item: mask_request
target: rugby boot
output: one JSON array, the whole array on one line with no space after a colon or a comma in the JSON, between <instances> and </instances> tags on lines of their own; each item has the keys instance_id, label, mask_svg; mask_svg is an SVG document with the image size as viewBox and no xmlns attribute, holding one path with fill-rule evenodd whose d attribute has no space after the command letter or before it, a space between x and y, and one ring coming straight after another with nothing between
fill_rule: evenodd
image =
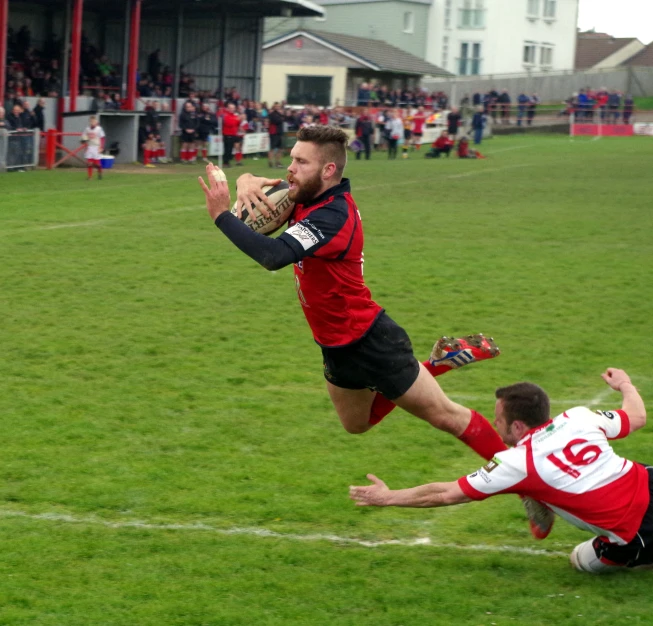
<instances>
[{"instance_id":1,"label":"rugby boot","mask_svg":"<svg viewBox=\"0 0 653 626\"><path fill-rule=\"evenodd\" d=\"M429 358L429 362L434 366L441 365L447 365L452 368L459 368L472 363L497 357L500 353L499 349L492 338L487 338L482 334L474 334L460 338L448 337L444 336L436 342Z\"/></svg>"},{"instance_id":2,"label":"rugby boot","mask_svg":"<svg viewBox=\"0 0 653 626\"><path fill-rule=\"evenodd\" d=\"M530 497L524 497L520 496L528 517L530 526L530 531L534 538L541 540L547 537L551 531L555 520L555 515L552 510L536 500Z\"/></svg>"}]
</instances>

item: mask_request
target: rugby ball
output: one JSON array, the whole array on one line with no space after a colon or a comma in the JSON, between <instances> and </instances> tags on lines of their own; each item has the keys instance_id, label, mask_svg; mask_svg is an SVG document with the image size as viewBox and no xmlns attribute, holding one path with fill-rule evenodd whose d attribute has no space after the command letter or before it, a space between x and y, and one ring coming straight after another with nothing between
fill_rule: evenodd
<instances>
[{"instance_id":1,"label":"rugby ball","mask_svg":"<svg viewBox=\"0 0 653 626\"><path fill-rule=\"evenodd\" d=\"M268 209L270 217L265 217L253 208L243 208L241 214L241 220L254 231L264 235L270 235L284 225L290 217L294 208L294 202L289 199L288 194L289 184L285 181L283 181L275 186L266 186L262 188L264 192L275 204L275 210ZM231 213L237 216L237 201L231 209Z\"/></svg>"}]
</instances>

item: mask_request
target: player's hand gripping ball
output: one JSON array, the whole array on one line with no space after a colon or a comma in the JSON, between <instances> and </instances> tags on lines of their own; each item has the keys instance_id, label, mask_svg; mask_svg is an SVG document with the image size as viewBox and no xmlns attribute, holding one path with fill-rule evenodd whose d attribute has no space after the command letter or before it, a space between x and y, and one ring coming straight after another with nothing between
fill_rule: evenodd
<instances>
[{"instance_id":1,"label":"player's hand gripping ball","mask_svg":"<svg viewBox=\"0 0 653 626\"><path fill-rule=\"evenodd\" d=\"M241 220L254 231L264 235L269 235L273 233L283 226L289 219L294 209L294 203L288 197L288 190L289 186L287 182L283 181L274 186L265 186L262 190L273 202L275 206L274 210L268 208L269 217L266 217L255 211L255 205L252 205L250 209L243 208L241 212ZM238 216L237 201L231 209L231 213Z\"/></svg>"}]
</instances>

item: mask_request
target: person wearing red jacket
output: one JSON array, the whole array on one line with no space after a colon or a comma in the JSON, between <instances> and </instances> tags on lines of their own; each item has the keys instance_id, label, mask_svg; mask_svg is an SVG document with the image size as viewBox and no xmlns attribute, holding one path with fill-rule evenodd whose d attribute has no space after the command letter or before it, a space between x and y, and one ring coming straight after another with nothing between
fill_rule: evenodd
<instances>
[{"instance_id":1,"label":"person wearing red jacket","mask_svg":"<svg viewBox=\"0 0 653 626\"><path fill-rule=\"evenodd\" d=\"M458 158L475 159L483 159L485 158L479 151L469 148L469 142L466 136L464 136L459 140L458 147Z\"/></svg>"},{"instance_id":2,"label":"person wearing red jacket","mask_svg":"<svg viewBox=\"0 0 653 626\"><path fill-rule=\"evenodd\" d=\"M441 134L432 145L430 152L424 155L427 158L439 158L444 153L449 158L451 150L454 145L454 141L450 139L447 130L443 130Z\"/></svg>"},{"instance_id":3,"label":"person wearing red jacket","mask_svg":"<svg viewBox=\"0 0 653 626\"><path fill-rule=\"evenodd\" d=\"M232 159L234 144L238 141L239 137L240 118L236 111L236 106L232 103L228 103L226 109L223 114L222 125L222 131L224 143L224 152L223 161L224 167L231 167L230 163Z\"/></svg>"}]
</instances>

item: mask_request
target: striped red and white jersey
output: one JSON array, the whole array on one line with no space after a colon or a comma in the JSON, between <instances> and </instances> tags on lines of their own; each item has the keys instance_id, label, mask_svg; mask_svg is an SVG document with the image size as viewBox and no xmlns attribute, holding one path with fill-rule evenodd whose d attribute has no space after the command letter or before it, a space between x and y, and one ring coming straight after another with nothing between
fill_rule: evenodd
<instances>
[{"instance_id":1,"label":"striped red and white jersey","mask_svg":"<svg viewBox=\"0 0 653 626\"><path fill-rule=\"evenodd\" d=\"M513 493L534 498L548 505L551 509L574 525L606 538L613 543L626 544L635 537L649 505L649 478L645 467L619 456L611 447L608 440L628 436L630 425L627 414L621 410L594 412L584 407L576 407L565 412L541 426L530 431L515 447L497 454L485 467L457 481L467 497L477 500L504 493Z\"/></svg>"},{"instance_id":2,"label":"striped red and white jersey","mask_svg":"<svg viewBox=\"0 0 653 626\"><path fill-rule=\"evenodd\" d=\"M340 184L329 189L309 206L297 205L289 223L289 227L280 237L296 250L301 246L301 258L294 266L296 288L300 302L316 342L323 347L334 347L347 345L361 338L367 332L383 309L373 301L363 278L363 233L360 215L351 194L349 179L343 179Z\"/></svg>"}]
</instances>

